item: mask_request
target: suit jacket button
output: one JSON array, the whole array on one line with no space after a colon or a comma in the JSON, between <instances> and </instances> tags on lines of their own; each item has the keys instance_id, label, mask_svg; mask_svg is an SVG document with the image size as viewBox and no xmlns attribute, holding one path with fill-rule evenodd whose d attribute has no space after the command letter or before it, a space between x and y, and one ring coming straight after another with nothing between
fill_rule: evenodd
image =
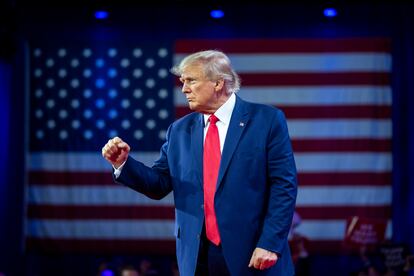
<instances>
[{"instance_id":1,"label":"suit jacket button","mask_svg":"<svg viewBox=\"0 0 414 276\"><path fill-rule=\"evenodd\" d=\"M204 209L204 204L201 204L201 209Z\"/></svg>"},{"instance_id":2,"label":"suit jacket button","mask_svg":"<svg viewBox=\"0 0 414 276\"><path fill-rule=\"evenodd\" d=\"M200 239L200 234L197 234L197 239Z\"/></svg>"}]
</instances>

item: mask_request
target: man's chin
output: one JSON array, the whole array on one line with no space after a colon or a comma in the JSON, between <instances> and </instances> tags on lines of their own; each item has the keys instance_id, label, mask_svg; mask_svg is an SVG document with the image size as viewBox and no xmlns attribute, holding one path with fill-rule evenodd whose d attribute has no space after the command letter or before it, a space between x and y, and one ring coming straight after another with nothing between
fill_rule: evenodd
<instances>
[{"instance_id":1,"label":"man's chin","mask_svg":"<svg viewBox=\"0 0 414 276\"><path fill-rule=\"evenodd\" d=\"M188 103L188 105L189 109L193 111L197 111L196 105L192 104L193 103Z\"/></svg>"}]
</instances>

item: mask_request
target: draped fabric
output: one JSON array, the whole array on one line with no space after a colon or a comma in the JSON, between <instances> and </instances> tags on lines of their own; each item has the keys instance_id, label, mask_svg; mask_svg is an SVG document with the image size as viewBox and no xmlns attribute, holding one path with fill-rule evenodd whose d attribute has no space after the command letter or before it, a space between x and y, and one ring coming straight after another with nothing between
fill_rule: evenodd
<instances>
[{"instance_id":1,"label":"draped fabric","mask_svg":"<svg viewBox=\"0 0 414 276\"><path fill-rule=\"evenodd\" d=\"M392 61L389 38L314 38L310 39L245 39L154 41L149 44L115 44L95 48L86 42L72 47L68 44L32 44L30 51L30 130L29 135L26 240L29 248L53 251L75 250L84 252L105 250L111 252L174 252L174 212L172 194L161 201L153 201L124 187L113 184L109 166L100 155L100 149L111 136L118 135L131 144L134 156L148 165L155 160L169 123L189 112L186 101L176 81L176 87L168 69L186 54L203 49L220 49L227 53L242 80L242 88L238 94L245 100L276 106L286 113L298 170L299 188L296 210L303 219L298 231L309 239L314 249L338 252L345 233L346 221L352 216L374 217L388 222L387 238L392 238L391 223L392 124L391 117L392 93L390 79Z\"/></svg>"},{"instance_id":2,"label":"draped fabric","mask_svg":"<svg viewBox=\"0 0 414 276\"><path fill-rule=\"evenodd\" d=\"M401 29L396 29L394 34L393 49L393 72L392 76L393 94L393 152L394 156L393 167L393 209L392 213L393 221L393 238L395 242L403 243L409 246L412 254L414 253L414 179L413 171L414 167L414 111L413 107L414 99L414 35L414 21L411 17L403 16L399 25Z\"/></svg>"}]
</instances>

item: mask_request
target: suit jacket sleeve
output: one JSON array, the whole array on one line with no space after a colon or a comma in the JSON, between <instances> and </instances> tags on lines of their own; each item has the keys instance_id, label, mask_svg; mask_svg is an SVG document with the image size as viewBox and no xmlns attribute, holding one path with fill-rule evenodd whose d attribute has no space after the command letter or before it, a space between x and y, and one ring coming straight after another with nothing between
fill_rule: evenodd
<instances>
[{"instance_id":1,"label":"suit jacket sleeve","mask_svg":"<svg viewBox=\"0 0 414 276\"><path fill-rule=\"evenodd\" d=\"M267 164L267 175L270 192L267 209L261 234L257 246L280 254L283 250L287 243L287 238L290 227L295 206L297 191L296 168L292 149L287 127L286 120L282 111L278 110L273 120L274 124L272 126L268 137L267 148L268 159Z\"/></svg>"},{"instance_id":2,"label":"suit jacket sleeve","mask_svg":"<svg viewBox=\"0 0 414 276\"><path fill-rule=\"evenodd\" d=\"M167 156L169 145L169 138L171 125L167 132L166 141L161 148L159 158L152 167L148 167L129 156L118 178L114 178L116 182L127 186L153 199L160 199L166 196L170 192L172 191L172 186L170 178Z\"/></svg>"}]
</instances>

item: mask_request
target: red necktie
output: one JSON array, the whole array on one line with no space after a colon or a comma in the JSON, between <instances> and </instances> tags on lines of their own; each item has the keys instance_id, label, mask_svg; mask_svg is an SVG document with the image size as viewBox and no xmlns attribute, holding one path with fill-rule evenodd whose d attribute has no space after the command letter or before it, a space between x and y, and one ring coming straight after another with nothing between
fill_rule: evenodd
<instances>
[{"instance_id":1,"label":"red necktie","mask_svg":"<svg viewBox=\"0 0 414 276\"><path fill-rule=\"evenodd\" d=\"M221 157L219 136L216 124L218 119L214 114L209 117L210 124L206 136L204 144L203 166L204 196L204 206L206 230L206 235L208 239L216 245L220 245L220 235L218 229L214 206L214 198L216 187Z\"/></svg>"}]
</instances>

